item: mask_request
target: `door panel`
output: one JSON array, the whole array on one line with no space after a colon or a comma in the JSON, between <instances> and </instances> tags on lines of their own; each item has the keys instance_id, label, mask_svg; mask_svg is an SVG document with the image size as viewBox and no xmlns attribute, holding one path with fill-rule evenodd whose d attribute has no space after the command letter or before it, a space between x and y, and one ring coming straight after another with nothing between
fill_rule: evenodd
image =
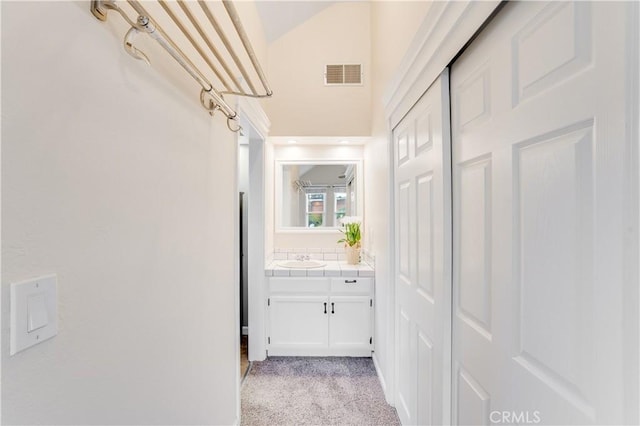
<instances>
[{"instance_id":1,"label":"door panel","mask_svg":"<svg viewBox=\"0 0 640 426\"><path fill-rule=\"evenodd\" d=\"M491 336L491 202L491 157L484 156L478 159L473 159L460 165L458 171L458 179L460 183L460 191L455 194L460 207L458 216L459 232L458 246L460 251L460 256L457 268L459 278L458 295L456 302L456 313L465 323L490 340Z\"/></svg>"},{"instance_id":2,"label":"door panel","mask_svg":"<svg viewBox=\"0 0 640 426\"><path fill-rule=\"evenodd\" d=\"M431 173L416 177L416 195L417 231L417 279L418 291L423 297L428 298L431 303L433 303L433 220L431 212L433 208L432 190L433 178Z\"/></svg>"},{"instance_id":3,"label":"door panel","mask_svg":"<svg viewBox=\"0 0 640 426\"><path fill-rule=\"evenodd\" d=\"M417 397L414 387L416 383L413 379L413 374L416 370L413 343L413 329L411 319L406 311L401 309L399 313L398 330L399 360L399 374L397 390L397 400L399 403L396 407L401 420L405 424L409 421L415 422L416 401Z\"/></svg>"},{"instance_id":4,"label":"door panel","mask_svg":"<svg viewBox=\"0 0 640 426\"><path fill-rule=\"evenodd\" d=\"M433 419L433 395L434 391L439 391L439 389L433 389L434 383L433 377L436 372L433 369L433 344L427 336L422 333L418 333L418 337L417 341L418 345L417 376L417 400L420 401L417 405L417 424L422 425L430 425L434 424Z\"/></svg>"},{"instance_id":5,"label":"door panel","mask_svg":"<svg viewBox=\"0 0 640 426\"><path fill-rule=\"evenodd\" d=\"M622 423L625 373L622 365L624 338L619 331L623 316L624 282L621 276L625 226L623 215L625 184L620 170L625 161L625 56L625 16L633 11L630 3L579 2L509 2L452 66L451 75L453 166L454 237L453 400L454 424L488 424L504 412L512 413L511 424L538 418L541 424L583 424Z\"/></svg>"},{"instance_id":6,"label":"door panel","mask_svg":"<svg viewBox=\"0 0 640 426\"><path fill-rule=\"evenodd\" d=\"M453 417L454 424L465 425L488 425L490 417L489 408L490 410L490 396L474 378L460 366L456 370L456 387L457 391L455 396L456 406L456 410Z\"/></svg>"},{"instance_id":7,"label":"door panel","mask_svg":"<svg viewBox=\"0 0 640 426\"><path fill-rule=\"evenodd\" d=\"M398 226L399 230L398 235L398 244L399 250L398 269L400 277L406 285L411 283L411 257L413 253L411 245L411 210L411 181L403 181L398 186L399 213L398 218L399 221Z\"/></svg>"},{"instance_id":8,"label":"door panel","mask_svg":"<svg viewBox=\"0 0 640 426\"><path fill-rule=\"evenodd\" d=\"M450 404L450 325L451 293L450 286L451 218L450 199L451 187L449 170L450 164L448 75L446 71L429 89L422 98L394 130L396 214L396 253L395 265L397 355L396 407L403 424L440 424L449 422Z\"/></svg>"}]
</instances>

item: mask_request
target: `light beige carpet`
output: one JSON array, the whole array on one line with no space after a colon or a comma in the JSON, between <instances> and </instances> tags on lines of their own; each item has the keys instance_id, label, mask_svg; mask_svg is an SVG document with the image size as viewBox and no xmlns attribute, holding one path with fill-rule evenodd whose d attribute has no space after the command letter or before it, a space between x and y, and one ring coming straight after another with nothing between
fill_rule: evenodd
<instances>
[{"instance_id":1,"label":"light beige carpet","mask_svg":"<svg viewBox=\"0 0 640 426\"><path fill-rule=\"evenodd\" d=\"M241 424L246 426L267 425L400 425L394 408L389 406L386 402L371 358L327 357L272 357L262 362L253 362L242 388L242 413Z\"/></svg>"}]
</instances>

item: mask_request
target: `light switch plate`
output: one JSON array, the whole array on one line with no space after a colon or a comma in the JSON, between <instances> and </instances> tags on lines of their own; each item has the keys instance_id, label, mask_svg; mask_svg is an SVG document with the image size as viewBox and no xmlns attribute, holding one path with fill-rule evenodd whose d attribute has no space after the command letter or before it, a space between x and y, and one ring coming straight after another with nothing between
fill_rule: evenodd
<instances>
[{"instance_id":1,"label":"light switch plate","mask_svg":"<svg viewBox=\"0 0 640 426\"><path fill-rule=\"evenodd\" d=\"M10 333L10 356L18 352L57 335L57 280L55 275L51 275L11 284L11 310Z\"/></svg>"}]
</instances>

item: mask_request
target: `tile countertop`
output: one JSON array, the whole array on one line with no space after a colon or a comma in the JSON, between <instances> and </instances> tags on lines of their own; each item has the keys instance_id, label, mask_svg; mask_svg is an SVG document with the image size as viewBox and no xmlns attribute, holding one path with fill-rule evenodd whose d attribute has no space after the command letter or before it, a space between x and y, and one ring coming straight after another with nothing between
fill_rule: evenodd
<instances>
[{"instance_id":1,"label":"tile countertop","mask_svg":"<svg viewBox=\"0 0 640 426\"><path fill-rule=\"evenodd\" d=\"M341 276L350 277L374 277L374 268L363 262L357 265L350 265L343 261L325 261L327 266L314 268L289 268L278 266L278 259L272 262L267 264L265 268L265 276L288 277L303 277L307 276L312 277L337 277Z\"/></svg>"}]
</instances>

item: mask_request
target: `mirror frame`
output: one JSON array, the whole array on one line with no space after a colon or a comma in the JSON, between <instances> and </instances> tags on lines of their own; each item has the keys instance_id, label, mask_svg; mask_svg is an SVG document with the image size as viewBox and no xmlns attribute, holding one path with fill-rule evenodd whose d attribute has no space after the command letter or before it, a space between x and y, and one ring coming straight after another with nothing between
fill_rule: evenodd
<instances>
[{"instance_id":1,"label":"mirror frame","mask_svg":"<svg viewBox=\"0 0 640 426\"><path fill-rule=\"evenodd\" d=\"M275 195L274 210L275 232L284 233L338 233L339 227L320 227L316 228L300 227L288 227L282 226L282 200L283 196L282 191L283 167L287 165L331 165L352 164L356 166L356 188L357 194L356 207L358 214L354 215L361 217L364 223L364 175L362 159L348 159L340 160L318 159L307 159L305 160L275 160L275 174L274 189Z\"/></svg>"}]
</instances>

